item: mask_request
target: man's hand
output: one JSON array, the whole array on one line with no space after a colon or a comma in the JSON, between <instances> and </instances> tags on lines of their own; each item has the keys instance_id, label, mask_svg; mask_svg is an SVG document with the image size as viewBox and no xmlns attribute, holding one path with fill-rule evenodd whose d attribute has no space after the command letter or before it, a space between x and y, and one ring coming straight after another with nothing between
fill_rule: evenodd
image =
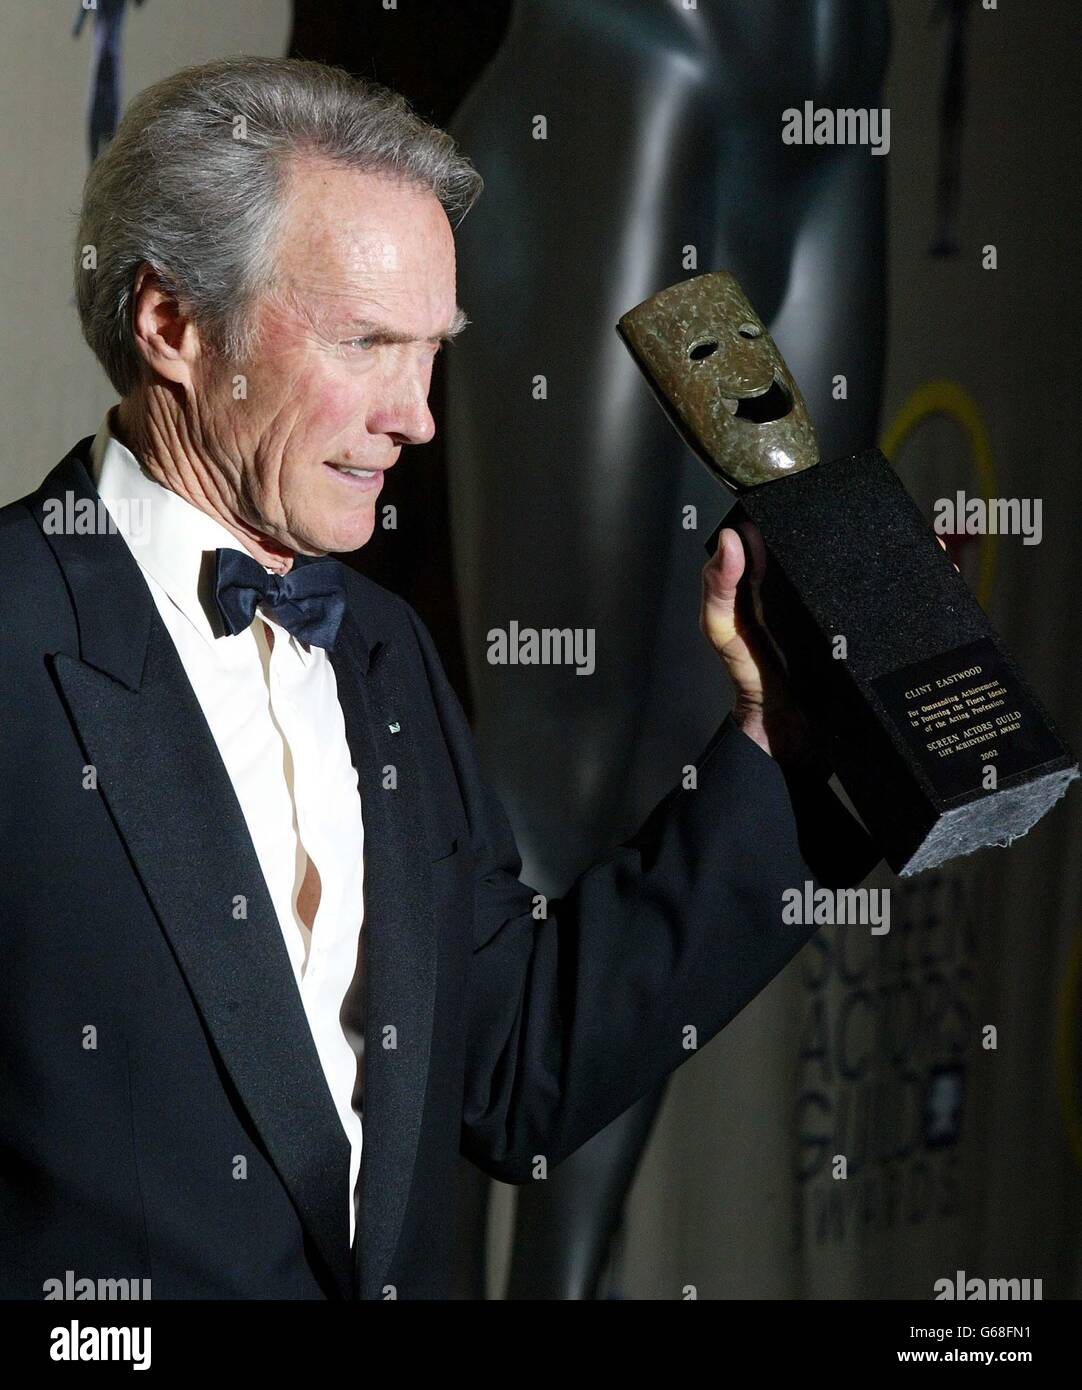
<instances>
[{"instance_id":1,"label":"man's hand","mask_svg":"<svg viewBox=\"0 0 1082 1390\"><path fill-rule=\"evenodd\" d=\"M792 696L777 647L763 623L759 587L765 567L765 550L758 529L748 525L743 538L733 528L722 528L716 554L704 565L700 628L724 661L737 694L732 716L742 730L780 763L829 775L829 765L812 728ZM746 575L745 541L752 556L750 570ZM942 549L947 550L941 537L936 537Z\"/></svg>"},{"instance_id":2,"label":"man's hand","mask_svg":"<svg viewBox=\"0 0 1082 1390\"><path fill-rule=\"evenodd\" d=\"M732 716L741 729L771 756L788 765L815 766L825 774L829 772L806 719L791 696L783 664L774 643L762 620L758 588L765 565L765 553L758 530L749 526L745 536L751 553L750 571L745 576L746 562L742 538L732 527L721 530L717 552L703 567L701 630L724 661L737 694Z\"/></svg>"}]
</instances>

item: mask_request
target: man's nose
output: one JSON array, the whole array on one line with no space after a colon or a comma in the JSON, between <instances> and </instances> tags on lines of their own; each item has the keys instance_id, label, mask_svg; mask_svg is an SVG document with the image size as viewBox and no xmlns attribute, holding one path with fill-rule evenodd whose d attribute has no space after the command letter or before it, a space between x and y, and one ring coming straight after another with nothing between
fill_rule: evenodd
<instances>
[{"instance_id":1,"label":"man's nose","mask_svg":"<svg viewBox=\"0 0 1082 1390\"><path fill-rule=\"evenodd\" d=\"M370 433L384 433L394 435L409 443L420 444L429 442L434 436L436 428L434 419L428 406L427 393L419 384L403 391L400 384L398 391L369 413L368 429Z\"/></svg>"}]
</instances>

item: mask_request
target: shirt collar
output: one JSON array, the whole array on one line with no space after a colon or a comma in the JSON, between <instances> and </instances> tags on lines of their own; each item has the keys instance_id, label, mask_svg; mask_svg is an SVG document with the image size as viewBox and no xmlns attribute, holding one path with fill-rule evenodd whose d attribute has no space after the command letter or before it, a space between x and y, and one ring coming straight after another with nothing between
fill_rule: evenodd
<instances>
[{"instance_id":1,"label":"shirt collar","mask_svg":"<svg viewBox=\"0 0 1082 1390\"><path fill-rule=\"evenodd\" d=\"M215 626L208 617L208 608L214 613L213 560L205 555L220 547L252 551L217 520L146 474L133 454L112 432L110 410L103 420L91 448L91 476L101 498L140 566L150 574L208 644L237 641L247 634L217 636L221 626L215 611ZM281 640L294 648L306 665L311 658L310 651L276 622L260 611L258 617L274 629L275 645Z\"/></svg>"}]
</instances>

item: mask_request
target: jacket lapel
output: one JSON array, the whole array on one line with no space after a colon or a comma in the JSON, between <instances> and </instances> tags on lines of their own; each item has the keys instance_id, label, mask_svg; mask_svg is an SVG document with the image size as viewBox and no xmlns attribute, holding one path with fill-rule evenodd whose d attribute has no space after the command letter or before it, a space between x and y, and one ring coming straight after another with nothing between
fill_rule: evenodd
<instances>
[{"instance_id":1,"label":"jacket lapel","mask_svg":"<svg viewBox=\"0 0 1082 1390\"><path fill-rule=\"evenodd\" d=\"M78 653L55 653L52 666L88 761L96 767L99 789L180 966L209 1035L342 1298L353 1294L346 1201L350 1152L319 1062L271 900L236 795L190 683L129 548L118 534L50 533L45 523L45 503L98 498L84 463L89 438L55 469L28 503L66 577L78 623ZM398 979L403 959L399 948L385 956L374 950L376 979ZM389 1125L395 1118L383 1097L399 1095L374 1069L376 1116ZM413 1148L416 1127L407 1120L404 1136L392 1146L398 1162ZM407 1035L423 1031L409 1004L394 1012ZM375 871L385 900L397 887L397 874ZM406 1073L412 1085L420 1052L414 1047ZM373 860L382 861L381 831L371 841ZM383 1171L380 1179L396 1185L409 1177ZM399 1199L393 1193L386 1208L400 1221Z\"/></svg>"},{"instance_id":2,"label":"jacket lapel","mask_svg":"<svg viewBox=\"0 0 1082 1390\"><path fill-rule=\"evenodd\" d=\"M365 1050L360 1215L354 1272L361 1298L381 1299L405 1213L418 1146L430 1060L437 958L429 865L417 752L413 742L408 675L404 650L389 639L371 644L361 634L358 615L349 609L332 656L347 735L358 773L365 833L365 919L364 928Z\"/></svg>"}]
</instances>

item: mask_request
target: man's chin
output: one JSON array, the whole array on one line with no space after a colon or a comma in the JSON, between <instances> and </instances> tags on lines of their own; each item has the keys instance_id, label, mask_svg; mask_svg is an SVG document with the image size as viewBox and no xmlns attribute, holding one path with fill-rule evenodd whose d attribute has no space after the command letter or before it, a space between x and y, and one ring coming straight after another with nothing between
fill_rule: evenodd
<instances>
[{"instance_id":1,"label":"man's chin","mask_svg":"<svg viewBox=\"0 0 1082 1390\"><path fill-rule=\"evenodd\" d=\"M375 528L374 508L369 507L360 514L349 518L341 517L334 518L315 530L312 539L311 549L320 553L350 553L363 547L371 538Z\"/></svg>"}]
</instances>

